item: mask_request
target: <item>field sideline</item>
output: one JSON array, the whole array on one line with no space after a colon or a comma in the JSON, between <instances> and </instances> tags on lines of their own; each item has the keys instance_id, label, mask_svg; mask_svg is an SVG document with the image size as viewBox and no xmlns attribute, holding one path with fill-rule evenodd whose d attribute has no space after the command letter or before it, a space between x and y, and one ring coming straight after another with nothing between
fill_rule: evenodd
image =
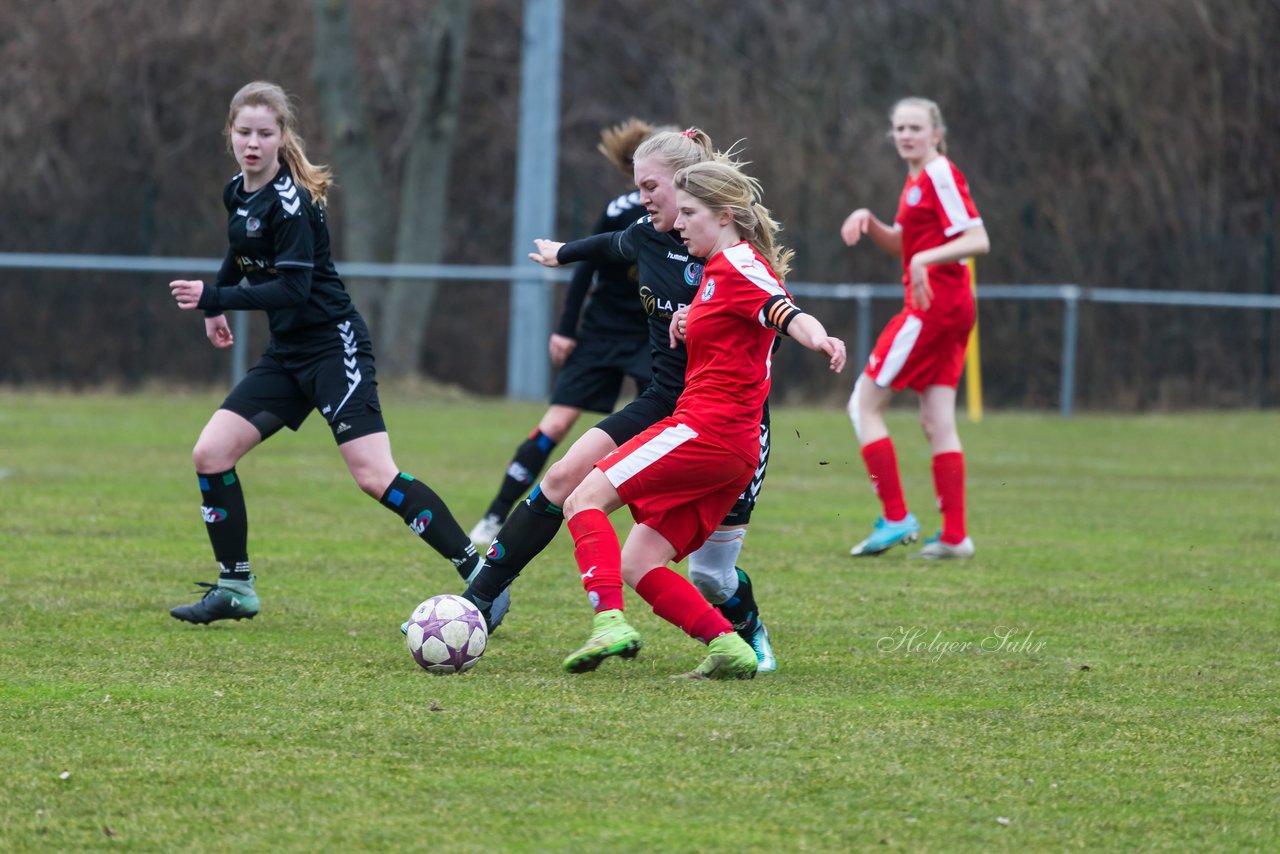
<instances>
[{"instance_id":1,"label":"field sideline","mask_svg":"<svg viewBox=\"0 0 1280 854\"><path fill-rule=\"evenodd\" d=\"M1059 418L1054 414L990 413L981 425L961 424L970 474L969 517L979 556L971 564L916 564L902 550L859 563L847 555L878 512L842 410L782 407L773 413L773 459L741 563L754 576L781 670L747 683L680 684L667 677L696 665L704 649L627 598L645 647L635 662L609 661L594 675L566 676L558 662L586 636L590 621L565 531L513 588L513 609L477 668L461 677L429 677L412 663L397 626L422 598L461 587L453 570L354 486L317 419L252 454L239 466L251 512L251 551L264 611L255 621L193 628L168 617L215 569L199 516L189 450L217 394L40 394L0 390L0 851L90 850L801 851L902 850L1271 850L1280 834L1280 417L1262 412ZM383 395L397 462L445 496L466 529L486 506L510 453L544 407L405 390ZM891 412L908 501L929 532L937 525L927 453L910 407Z\"/></svg>"}]
</instances>

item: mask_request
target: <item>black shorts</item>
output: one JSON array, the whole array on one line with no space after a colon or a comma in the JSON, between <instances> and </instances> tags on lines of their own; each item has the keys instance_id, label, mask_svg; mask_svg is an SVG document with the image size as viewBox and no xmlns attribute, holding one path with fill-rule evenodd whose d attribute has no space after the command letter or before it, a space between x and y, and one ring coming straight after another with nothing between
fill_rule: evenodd
<instances>
[{"instance_id":1,"label":"black shorts","mask_svg":"<svg viewBox=\"0 0 1280 854\"><path fill-rule=\"evenodd\" d=\"M386 430L377 391L372 344L364 321L358 317L333 326L331 334L319 334L305 346L281 348L273 343L228 395L221 408L239 414L256 426L264 440L285 426L296 431L314 408L325 418L338 444Z\"/></svg>"},{"instance_id":2,"label":"black shorts","mask_svg":"<svg viewBox=\"0 0 1280 854\"><path fill-rule=\"evenodd\" d=\"M659 421L673 414L679 394L654 384L650 384L634 399L628 405L597 423L595 427L602 430L619 446Z\"/></svg>"},{"instance_id":3,"label":"black shorts","mask_svg":"<svg viewBox=\"0 0 1280 854\"><path fill-rule=\"evenodd\" d=\"M751 481L743 492L722 524L740 526L748 524L757 501L764 479L770 451L770 418L767 400L762 411L760 455L757 467Z\"/></svg>"},{"instance_id":4,"label":"black shorts","mask_svg":"<svg viewBox=\"0 0 1280 854\"><path fill-rule=\"evenodd\" d=\"M631 377L640 391L650 383L652 359L648 338L611 338L592 335L579 340L557 377L550 404L571 407L581 410L609 413L613 410L626 378Z\"/></svg>"}]
</instances>

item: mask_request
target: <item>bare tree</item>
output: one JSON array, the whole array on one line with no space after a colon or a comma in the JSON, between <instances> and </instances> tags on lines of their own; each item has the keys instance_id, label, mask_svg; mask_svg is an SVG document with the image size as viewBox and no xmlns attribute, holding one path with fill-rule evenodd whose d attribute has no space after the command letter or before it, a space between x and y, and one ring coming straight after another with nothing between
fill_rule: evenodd
<instances>
[{"instance_id":1,"label":"bare tree","mask_svg":"<svg viewBox=\"0 0 1280 854\"><path fill-rule=\"evenodd\" d=\"M363 97L349 3L345 0L314 0L316 46L312 72L343 188L344 220L342 257L346 260L437 263L443 256L450 168L458 123L458 109L471 13L469 1L437 3L420 31L418 49L409 57L411 91L396 144L403 166L396 194L391 194ZM350 284L380 342L380 369L389 376L415 373L434 304L438 282L392 281L383 285L352 280ZM392 216L392 198L399 198L397 216Z\"/></svg>"}]
</instances>

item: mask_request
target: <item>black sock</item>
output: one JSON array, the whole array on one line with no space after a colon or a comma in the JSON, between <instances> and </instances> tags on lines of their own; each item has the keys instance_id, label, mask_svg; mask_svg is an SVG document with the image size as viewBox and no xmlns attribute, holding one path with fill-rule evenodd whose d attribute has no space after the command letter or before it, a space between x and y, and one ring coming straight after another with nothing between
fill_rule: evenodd
<instances>
[{"instance_id":1,"label":"black sock","mask_svg":"<svg viewBox=\"0 0 1280 854\"><path fill-rule=\"evenodd\" d=\"M197 474L201 491L202 513L215 558L220 566L220 579L249 580L250 568L247 552L247 513L241 484L234 468L225 472Z\"/></svg>"},{"instance_id":2,"label":"black sock","mask_svg":"<svg viewBox=\"0 0 1280 854\"><path fill-rule=\"evenodd\" d=\"M533 481L541 472L557 443L539 430L535 430L517 449L514 456L507 468L498 493L488 509L488 514L493 515L505 521L513 506L523 496Z\"/></svg>"},{"instance_id":3,"label":"black sock","mask_svg":"<svg viewBox=\"0 0 1280 854\"><path fill-rule=\"evenodd\" d=\"M426 484L405 473L400 473L383 494L380 503L400 515L410 529L432 548L453 563L464 580L470 575L479 559L474 547L455 519L442 499Z\"/></svg>"},{"instance_id":4,"label":"black sock","mask_svg":"<svg viewBox=\"0 0 1280 854\"><path fill-rule=\"evenodd\" d=\"M526 565L550 543L564 522L562 509L548 501L538 487L529 498L517 505L493 542L483 568L469 586L467 593L485 601L492 601L516 578Z\"/></svg>"},{"instance_id":5,"label":"black sock","mask_svg":"<svg viewBox=\"0 0 1280 854\"><path fill-rule=\"evenodd\" d=\"M730 622L741 637L749 643L759 623L758 608L754 598L751 582L746 572L735 567L739 581L737 589L729 599L717 606L722 615Z\"/></svg>"}]
</instances>

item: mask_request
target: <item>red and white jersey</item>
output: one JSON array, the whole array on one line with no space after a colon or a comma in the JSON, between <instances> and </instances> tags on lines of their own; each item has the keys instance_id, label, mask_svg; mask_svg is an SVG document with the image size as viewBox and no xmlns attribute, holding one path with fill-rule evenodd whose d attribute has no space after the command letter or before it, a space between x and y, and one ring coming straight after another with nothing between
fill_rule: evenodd
<instances>
[{"instance_id":1,"label":"red and white jersey","mask_svg":"<svg viewBox=\"0 0 1280 854\"><path fill-rule=\"evenodd\" d=\"M723 250L706 263L699 292L692 299L685 331L688 356L685 384L673 417L693 428L701 436L733 451L754 466L759 461L761 412L770 388L771 352L776 333L766 322L765 307L770 298L790 296L764 259L745 241Z\"/></svg>"},{"instance_id":2,"label":"red and white jersey","mask_svg":"<svg viewBox=\"0 0 1280 854\"><path fill-rule=\"evenodd\" d=\"M964 231L982 223L963 174L944 156L938 156L927 163L918 176L908 176L900 198L894 226L901 231L906 309L913 314L950 325L972 325L974 309L968 267L965 260L928 267L928 274L933 296L931 307L927 312L918 312L913 304L910 283L909 263L913 255L948 242Z\"/></svg>"}]
</instances>

